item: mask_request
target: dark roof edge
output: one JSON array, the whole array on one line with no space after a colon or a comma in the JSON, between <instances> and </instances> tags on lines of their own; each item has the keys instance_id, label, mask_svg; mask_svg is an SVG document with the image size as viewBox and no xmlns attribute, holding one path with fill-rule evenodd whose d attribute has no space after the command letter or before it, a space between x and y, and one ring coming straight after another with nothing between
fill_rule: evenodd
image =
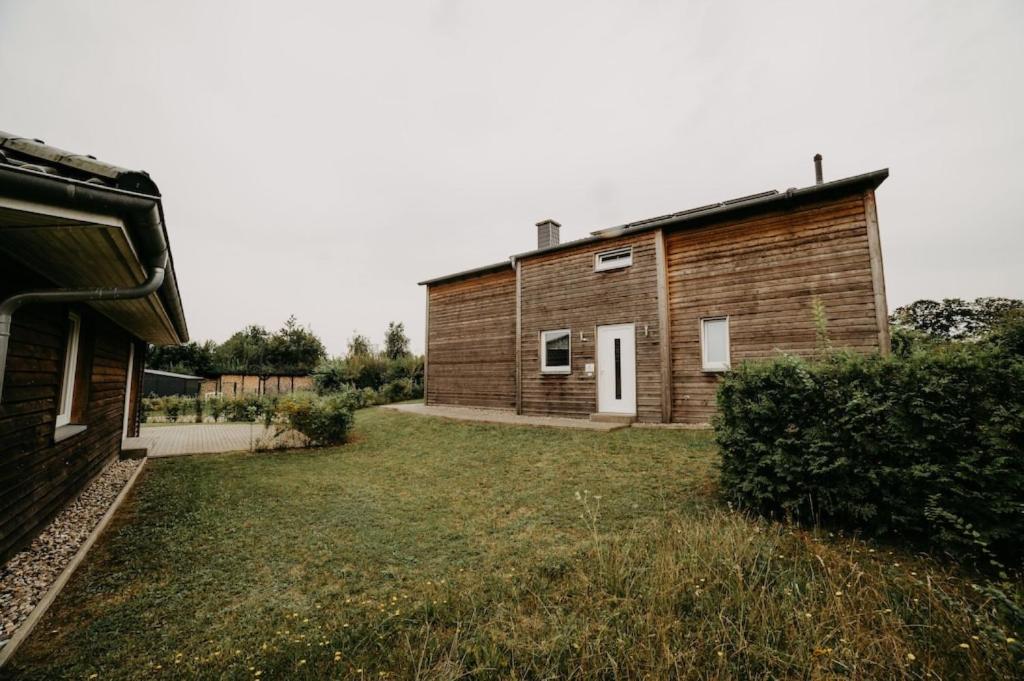
<instances>
[{"instance_id":1,"label":"dark roof edge","mask_svg":"<svg viewBox=\"0 0 1024 681\"><path fill-rule=\"evenodd\" d=\"M691 210L595 231L590 236L566 242L543 249L537 249L513 255L509 260L419 282L419 285L431 285L475 276L513 266L516 260L568 249L622 236L636 234L690 222L701 221L752 210L770 210L777 205L861 189L876 189L889 175L889 168L885 168L862 174L801 188L792 188L782 192L766 192L752 195L747 199L734 199L714 204L704 209Z\"/></svg>"},{"instance_id":2,"label":"dark roof edge","mask_svg":"<svg viewBox=\"0 0 1024 681\"><path fill-rule=\"evenodd\" d=\"M204 380L203 377L172 372L162 370L158 370L149 368L145 368L144 373L148 374L178 378L193 380Z\"/></svg>"},{"instance_id":3,"label":"dark roof edge","mask_svg":"<svg viewBox=\"0 0 1024 681\"><path fill-rule=\"evenodd\" d=\"M807 187L790 189L780 193L755 195L749 200L722 202L705 210L689 211L641 221L640 223L630 223L593 232L591 236L567 242L543 249L537 249L513 255L510 259L515 260L558 251L604 240L674 226L688 222L703 221L753 209L767 210L789 202L860 189L875 189L889 176L889 168L879 170Z\"/></svg>"},{"instance_id":4,"label":"dark roof edge","mask_svg":"<svg viewBox=\"0 0 1024 681\"><path fill-rule=\"evenodd\" d=\"M502 262L470 269L455 273L418 282L418 285L432 285L485 274L512 267L512 260L507 260Z\"/></svg>"},{"instance_id":5,"label":"dark roof edge","mask_svg":"<svg viewBox=\"0 0 1024 681\"><path fill-rule=\"evenodd\" d=\"M142 223L149 219L147 211L156 209L167 256L165 281L157 293L181 342L185 343L190 339L183 309L160 196L142 193L19 167L0 165L0 177L9 173L11 178L23 177L33 185L24 185L36 193L35 200L47 201L70 208L81 208L84 203L89 210L122 218L126 224L129 239L141 260L148 260L152 255L147 252L147 242L142 231Z\"/></svg>"},{"instance_id":6,"label":"dark roof edge","mask_svg":"<svg viewBox=\"0 0 1024 681\"><path fill-rule=\"evenodd\" d=\"M102 161L91 155L74 153L60 148L51 146L40 140L23 137L0 131L0 163L7 165L18 165L27 164L48 174L55 174L85 181L91 184L98 184L150 195L160 195L159 190L146 171L129 169Z\"/></svg>"}]
</instances>

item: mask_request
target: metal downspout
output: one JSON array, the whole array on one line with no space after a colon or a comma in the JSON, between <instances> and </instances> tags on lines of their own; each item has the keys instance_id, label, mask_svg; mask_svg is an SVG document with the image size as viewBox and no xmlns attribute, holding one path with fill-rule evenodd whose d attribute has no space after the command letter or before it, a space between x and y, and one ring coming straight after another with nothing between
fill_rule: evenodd
<instances>
[{"instance_id":1,"label":"metal downspout","mask_svg":"<svg viewBox=\"0 0 1024 681\"><path fill-rule=\"evenodd\" d=\"M61 303L135 299L144 297L158 290L164 281L167 259L166 251L158 266L153 266L146 281L137 287L103 289L99 288L81 289L59 289L44 291L35 291L16 294L0 302L0 403L2 403L4 381L13 315L21 306L31 303Z\"/></svg>"}]
</instances>

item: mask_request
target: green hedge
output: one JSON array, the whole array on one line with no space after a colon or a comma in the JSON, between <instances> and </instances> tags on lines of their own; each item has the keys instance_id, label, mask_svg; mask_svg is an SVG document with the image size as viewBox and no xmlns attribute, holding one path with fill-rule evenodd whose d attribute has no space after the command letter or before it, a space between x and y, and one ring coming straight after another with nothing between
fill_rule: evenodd
<instances>
[{"instance_id":1,"label":"green hedge","mask_svg":"<svg viewBox=\"0 0 1024 681\"><path fill-rule=\"evenodd\" d=\"M286 420L288 427L307 437L311 445L331 445L345 443L354 421L353 415L355 393L338 393L322 396L307 392L299 392L282 397L277 404L278 413Z\"/></svg>"},{"instance_id":2,"label":"green hedge","mask_svg":"<svg viewBox=\"0 0 1024 681\"><path fill-rule=\"evenodd\" d=\"M765 514L808 522L825 522L882 534L902 535L962 554L995 555L1019 565L1024 553L1024 359L992 344L954 344L901 358L836 354L814 362L787 357L760 364L745 364L724 378L718 394L717 440L722 450L722 489L730 499Z\"/></svg>"}]
</instances>

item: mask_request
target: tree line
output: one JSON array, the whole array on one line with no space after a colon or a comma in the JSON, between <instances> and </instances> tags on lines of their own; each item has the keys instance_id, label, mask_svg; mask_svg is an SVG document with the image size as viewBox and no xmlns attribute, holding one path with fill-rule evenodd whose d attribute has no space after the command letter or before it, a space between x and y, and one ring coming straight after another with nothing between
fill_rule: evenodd
<instances>
[{"instance_id":1,"label":"tree line","mask_svg":"<svg viewBox=\"0 0 1024 681\"><path fill-rule=\"evenodd\" d=\"M208 376L226 373L303 375L312 373L327 357L326 348L320 337L308 327L301 326L293 314L279 330L271 332L261 325L248 325L233 334L223 344L210 340L200 342L194 341L178 346L148 347L147 368L194 375ZM409 339L401 322L390 322L385 335L383 348L378 352L367 336L357 333L348 341L347 357L368 357L378 355L385 359L400 359L411 356Z\"/></svg>"}]
</instances>

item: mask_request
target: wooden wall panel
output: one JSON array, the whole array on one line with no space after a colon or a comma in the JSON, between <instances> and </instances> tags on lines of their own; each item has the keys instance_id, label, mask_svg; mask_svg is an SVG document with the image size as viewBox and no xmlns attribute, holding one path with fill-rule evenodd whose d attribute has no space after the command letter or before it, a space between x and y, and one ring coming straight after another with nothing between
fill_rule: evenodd
<instances>
[{"instance_id":1,"label":"wooden wall panel","mask_svg":"<svg viewBox=\"0 0 1024 681\"><path fill-rule=\"evenodd\" d=\"M428 286L428 311L426 402L432 405L458 405L514 409L516 401L515 335L516 329L515 272L509 269L456 281Z\"/></svg>"},{"instance_id":2,"label":"wooden wall panel","mask_svg":"<svg viewBox=\"0 0 1024 681\"><path fill-rule=\"evenodd\" d=\"M688 423L708 423L714 413L718 374L702 372L698 321L703 317L730 316L731 363L768 358L781 352L807 356L816 350L816 331L812 309L815 296L824 304L832 346L868 352L879 351L886 311L877 311L864 195L860 193L807 206L666 234L673 367L673 421Z\"/></svg>"},{"instance_id":3,"label":"wooden wall panel","mask_svg":"<svg viewBox=\"0 0 1024 681\"><path fill-rule=\"evenodd\" d=\"M68 307L56 304L29 305L15 313L0 412L0 562L8 558L38 532L76 494L120 452L129 334L87 307L74 308L82 315L84 348L80 349L80 360L86 386L79 420L87 426L86 430L54 444L54 428L63 361ZM0 255L0 298L20 290L50 286Z\"/></svg>"},{"instance_id":4,"label":"wooden wall panel","mask_svg":"<svg viewBox=\"0 0 1024 681\"><path fill-rule=\"evenodd\" d=\"M584 364L596 362L596 326L608 324L634 323L636 327L637 381L637 419L655 423L661 420L661 378L659 352L659 321L657 299L657 270L654 233L638 235L594 243L519 260L522 269L521 354L522 410L523 414L586 417L597 411L596 376L584 376ZM542 374L540 370L540 331L565 328L572 330L571 373L567 375ZM595 253L629 245L633 245L633 264L625 269L594 272ZM579 339L582 330L585 340Z\"/></svg>"}]
</instances>

